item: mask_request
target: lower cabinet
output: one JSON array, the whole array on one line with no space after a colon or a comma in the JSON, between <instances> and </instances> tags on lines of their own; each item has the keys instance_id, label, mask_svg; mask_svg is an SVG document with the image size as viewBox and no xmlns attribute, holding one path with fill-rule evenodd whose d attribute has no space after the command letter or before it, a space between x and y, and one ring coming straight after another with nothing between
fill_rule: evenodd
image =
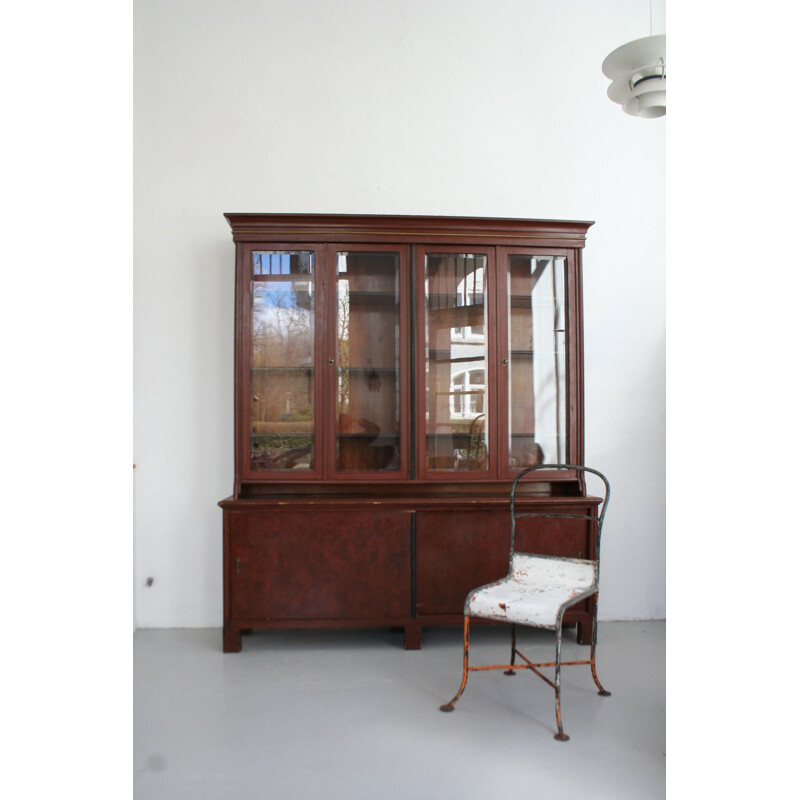
<instances>
[{"instance_id":1,"label":"lower cabinet","mask_svg":"<svg viewBox=\"0 0 800 800\"><path fill-rule=\"evenodd\" d=\"M336 627L388 627L404 629L406 649L420 648L422 626L460 624L465 598L471 590L508 574L510 524L509 509L432 510L415 508L376 510L371 509L303 508L300 503L254 506L246 502L224 501L224 621L223 648L227 653L240 651L242 631L266 628ZM530 517L517 520L516 549L586 558L593 556L593 529L587 520ZM573 607L565 617L566 624L577 624L579 642L591 641L592 599ZM574 503L557 509L579 514L589 512L585 497L581 506ZM549 510L558 508L550 501Z\"/></svg>"},{"instance_id":2,"label":"lower cabinet","mask_svg":"<svg viewBox=\"0 0 800 800\"><path fill-rule=\"evenodd\" d=\"M402 512L276 511L249 513L231 513L228 520L227 599L225 649L240 649L239 635L242 629L266 627L298 627L336 623L355 625L400 624L411 615L411 514Z\"/></svg>"}]
</instances>

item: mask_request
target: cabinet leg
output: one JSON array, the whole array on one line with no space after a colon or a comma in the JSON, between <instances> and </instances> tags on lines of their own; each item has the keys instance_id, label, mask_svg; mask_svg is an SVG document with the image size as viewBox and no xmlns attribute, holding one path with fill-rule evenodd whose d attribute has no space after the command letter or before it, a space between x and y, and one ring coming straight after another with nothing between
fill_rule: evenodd
<instances>
[{"instance_id":1,"label":"cabinet leg","mask_svg":"<svg viewBox=\"0 0 800 800\"><path fill-rule=\"evenodd\" d=\"M223 630L223 652L228 653L240 652L242 648L241 634L241 630L236 628L224 627Z\"/></svg>"},{"instance_id":2,"label":"cabinet leg","mask_svg":"<svg viewBox=\"0 0 800 800\"><path fill-rule=\"evenodd\" d=\"M421 625L404 626L404 648L407 650L417 650L421 649L422 628Z\"/></svg>"},{"instance_id":3,"label":"cabinet leg","mask_svg":"<svg viewBox=\"0 0 800 800\"><path fill-rule=\"evenodd\" d=\"M592 622L579 622L577 625L577 640L580 645L591 645L592 641L592 636L593 626Z\"/></svg>"}]
</instances>

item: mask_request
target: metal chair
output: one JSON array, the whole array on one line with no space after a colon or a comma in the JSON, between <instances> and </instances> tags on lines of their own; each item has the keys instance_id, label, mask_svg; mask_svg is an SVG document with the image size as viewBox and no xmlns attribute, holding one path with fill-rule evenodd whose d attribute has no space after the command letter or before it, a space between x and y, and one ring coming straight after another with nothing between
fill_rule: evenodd
<instances>
[{"instance_id":1,"label":"metal chair","mask_svg":"<svg viewBox=\"0 0 800 800\"><path fill-rule=\"evenodd\" d=\"M597 602L601 533L610 492L608 480L596 470L584 466L541 464L524 469L514 479L511 490L511 538L508 576L474 590L466 598L464 609L464 642L462 682L456 694L450 702L440 707L442 711L451 711L465 689L469 672L502 669L506 675L514 675L517 668L531 670L554 689L556 718L558 730L554 737L561 742L570 738L564 733L561 716L561 666L590 665L592 676L601 696L611 695L599 682L596 671L595 660L597 636ZM515 495L519 480L532 471L566 469L595 474L602 480L605 490L595 515L572 514L557 512L515 512ZM568 558L519 552L515 548L515 523L519 517L552 517L590 520L597 525L595 559ZM471 617L511 623L511 663L506 665L469 666L469 631ZM594 613L589 660L561 661L562 625L564 614L567 608L595 594ZM556 631L555 661L534 663L518 650L516 644L516 624ZM540 668L555 668L554 682L545 676ZM516 665L517 655L525 664Z\"/></svg>"}]
</instances>

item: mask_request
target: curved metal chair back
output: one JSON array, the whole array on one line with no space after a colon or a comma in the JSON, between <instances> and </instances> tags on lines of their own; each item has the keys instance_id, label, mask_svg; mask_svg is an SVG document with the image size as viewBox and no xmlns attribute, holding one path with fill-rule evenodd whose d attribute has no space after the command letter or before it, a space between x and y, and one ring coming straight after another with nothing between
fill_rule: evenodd
<instances>
[{"instance_id":1,"label":"curved metal chair back","mask_svg":"<svg viewBox=\"0 0 800 800\"><path fill-rule=\"evenodd\" d=\"M566 464L540 464L526 468L516 475L512 484L510 502L511 521L510 530L510 550L509 561L511 565L515 551L516 519L520 517L543 517L581 519L593 521L597 523L595 558L591 559L596 563L599 572L599 567L602 527L610 496L610 485L608 480L600 471L586 466ZM600 478L604 486L604 494L599 505L597 515L571 514L563 512L517 512L515 508L515 502L517 487L520 480L526 475L537 470L566 470L577 471L584 474L590 473Z\"/></svg>"}]
</instances>

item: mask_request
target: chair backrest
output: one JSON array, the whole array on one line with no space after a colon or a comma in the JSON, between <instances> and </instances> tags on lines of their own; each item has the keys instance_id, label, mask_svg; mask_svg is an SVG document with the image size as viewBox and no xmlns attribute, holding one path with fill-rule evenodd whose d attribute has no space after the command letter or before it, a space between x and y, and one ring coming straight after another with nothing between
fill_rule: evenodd
<instances>
[{"instance_id":1,"label":"chair backrest","mask_svg":"<svg viewBox=\"0 0 800 800\"><path fill-rule=\"evenodd\" d=\"M539 464L526 468L517 474L512 484L510 502L511 520L510 563L513 568L513 561L515 552L516 520L520 517L542 517L590 520L597 524L596 535L596 548L594 561L599 569L600 550L602 527L610 496L610 485L607 479L602 473L595 469L583 466L566 464ZM590 473L599 477L604 486L604 494L600 499L597 514L574 514L557 511L529 511L517 512L515 505L516 493L518 484L521 478L536 470L563 470L577 471L584 474Z\"/></svg>"}]
</instances>

